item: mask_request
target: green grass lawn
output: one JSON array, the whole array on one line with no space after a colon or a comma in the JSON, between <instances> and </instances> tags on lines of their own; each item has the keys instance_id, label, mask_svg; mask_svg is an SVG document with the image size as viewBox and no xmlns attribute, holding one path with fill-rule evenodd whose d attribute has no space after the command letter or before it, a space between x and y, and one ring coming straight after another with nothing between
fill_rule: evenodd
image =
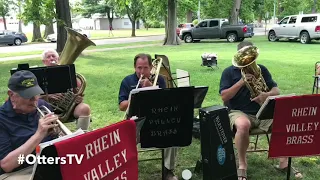
<instances>
[{"instance_id":1,"label":"green grass lawn","mask_svg":"<svg viewBox=\"0 0 320 180\"><path fill-rule=\"evenodd\" d=\"M126 37L131 37L131 29L120 29L118 30L114 30L112 31L114 36L109 36L109 30L87 30L89 31L91 36L90 39L105 39L109 38ZM141 36L154 35L158 35L165 34L165 29L163 28L149 28L148 30L144 28L140 29L136 29L136 36ZM31 33L33 32L30 32L26 33L28 40L28 42L31 42L33 34ZM42 32L42 36L44 33L45 32Z\"/></svg>"},{"instance_id":2,"label":"green grass lawn","mask_svg":"<svg viewBox=\"0 0 320 180\"><path fill-rule=\"evenodd\" d=\"M226 40L217 40L190 44L183 44L179 46L160 46L102 52L98 52L90 53L80 57L75 63L77 71L85 76L87 80L87 87L85 91L85 102L91 106L93 119L94 119L91 128L100 128L122 120L123 112L118 111L118 92L121 81L126 75L133 73L133 57L137 54L142 52L153 54L164 54L169 57L171 68L173 72L179 68L190 72L191 78L191 84L197 86L209 86L209 91L202 106L222 105L218 92L220 77L223 69L231 65L231 60L236 51L237 43L227 43ZM307 45L303 45L298 42L268 42L265 37L256 37L251 40L260 48L260 55L257 62L263 64L268 67L274 79L278 84L281 90L281 94L293 93L300 94L312 94L314 67L315 62L319 60L319 43L315 43ZM267 159L267 153L250 153L248 156L248 173L249 179L258 180L281 180L285 179L286 175L274 170L273 165L277 164L276 160ZM183 169L188 169L193 170L196 162L200 157L200 140L194 139L191 146L179 149L176 172L180 176ZM315 180L319 179L320 173L320 158L316 157L294 158L293 165L302 171L305 180ZM6 93L7 89L6 85L9 77L9 70L14 67L19 63L30 63L30 65L41 65L40 60L30 60L7 62L0 62L0 79L1 83L0 90L0 98L3 102L6 97ZM139 175L141 180L149 180L160 179L161 175L160 161L139 162ZM211 68L199 66L202 61L200 55L205 52L218 53L218 63L219 69L212 70ZM156 153L148 153L140 158L153 157L160 154ZM261 145L266 148L266 141L265 137L261 137ZM201 175L193 175L194 180L201 179Z\"/></svg>"},{"instance_id":3,"label":"green grass lawn","mask_svg":"<svg viewBox=\"0 0 320 180\"><path fill-rule=\"evenodd\" d=\"M159 44L161 42L159 41L148 41L144 42L132 42L128 43L110 44L100 45L94 46L90 46L84 50L92 50L96 49L113 48L126 47L135 46L139 46L155 44ZM31 51L29 52L25 52L7 53L0 53L0 58L12 57L19 56L34 55L38 55L40 56L43 51Z\"/></svg>"}]
</instances>

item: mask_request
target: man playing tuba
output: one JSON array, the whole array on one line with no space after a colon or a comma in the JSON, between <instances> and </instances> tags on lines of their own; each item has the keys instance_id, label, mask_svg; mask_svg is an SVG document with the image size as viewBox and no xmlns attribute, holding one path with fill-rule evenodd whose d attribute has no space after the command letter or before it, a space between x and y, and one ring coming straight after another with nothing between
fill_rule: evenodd
<instances>
[{"instance_id":1,"label":"man playing tuba","mask_svg":"<svg viewBox=\"0 0 320 180\"><path fill-rule=\"evenodd\" d=\"M76 104L75 108L70 111L74 112L72 113L73 117L68 118L70 119L74 119L85 118L86 121L90 121L90 112L91 114L90 106L87 104L83 103L83 96L76 96L75 102ZM59 65L59 54L53 49L47 49L49 50L45 50L42 54L42 61L45 66L54 66ZM67 100L66 98L67 96L66 95L62 93L57 93L59 94L54 94L48 95L48 101L51 102L56 102L62 100ZM79 79L77 79L77 84L79 88L81 85ZM63 112L55 112L58 113L65 113Z\"/></svg>"},{"instance_id":2,"label":"man playing tuba","mask_svg":"<svg viewBox=\"0 0 320 180\"><path fill-rule=\"evenodd\" d=\"M261 105L266 99L269 96L279 95L280 91L267 68L263 65L259 65L254 67L250 67L251 69L255 69L255 74L245 73L242 72L248 72L248 69L242 70L234 65L228 67L223 71L220 82L220 88L219 92L224 103L230 110L229 115L232 131L235 132L235 145L238 151L239 162L238 173L239 180L246 180L247 176L246 172L247 168L246 152L249 145L249 133L252 128L259 128L267 133L272 124L272 119L268 120L258 120L255 115L259 110ZM242 49L254 50L252 52L256 49L251 42L243 41L238 46L238 52L246 52ZM288 164L287 158L280 158L280 165L275 168L281 171L286 171ZM302 177L301 173L292 168L292 170L297 178ZM237 57L251 57L253 54L247 54L237 54ZM256 82L261 86L257 87L255 83L258 78L262 81ZM248 59L239 59L243 61ZM267 87L263 87L264 83ZM262 91L258 92L260 88ZM269 89L266 91L262 90Z\"/></svg>"},{"instance_id":3,"label":"man playing tuba","mask_svg":"<svg viewBox=\"0 0 320 180\"><path fill-rule=\"evenodd\" d=\"M40 114L36 109L37 106L41 106L43 105L51 109L50 105L43 100L39 99L39 95L44 93L40 87L39 87L36 76L30 71L22 70L14 73L10 78L8 84L8 99L0 108L0 179L4 178L8 179L20 180L29 179L32 172L32 168L23 169L31 165L26 163L20 164L18 162L18 158L22 153L25 157L29 154L35 154L35 149L40 143L52 140L57 138L57 134L51 133L54 128L58 128L58 124L56 124L58 117L53 114L48 114L43 117ZM17 172L18 170L22 171Z\"/></svg>"}]
</instances>

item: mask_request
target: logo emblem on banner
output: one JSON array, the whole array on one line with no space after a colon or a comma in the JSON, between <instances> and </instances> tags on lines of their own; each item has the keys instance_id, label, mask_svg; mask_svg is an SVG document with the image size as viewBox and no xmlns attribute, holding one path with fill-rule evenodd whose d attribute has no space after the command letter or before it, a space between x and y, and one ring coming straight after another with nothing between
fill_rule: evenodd
<instances>
[{"instance_id":1,"label":"logo emblem on banner","mask_svg":"<svg viewBox=\"0 0 320 180\"><path fill-rule=\"evenodd\" d=\"M225 150L222 146L221 144L218 148L217 153L217 159L219 164L222 165L225 163L226 155L226 154Z\"/></svg>"}]
</instances>

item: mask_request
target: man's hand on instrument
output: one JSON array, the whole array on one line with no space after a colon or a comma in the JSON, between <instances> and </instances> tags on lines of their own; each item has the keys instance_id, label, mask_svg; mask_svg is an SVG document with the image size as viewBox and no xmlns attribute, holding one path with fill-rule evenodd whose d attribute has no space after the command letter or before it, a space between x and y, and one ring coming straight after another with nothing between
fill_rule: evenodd
<instances>
[{"instance_id":1,"label":"man's hand on instrument","mask_svg":"<svg viewBox=\"0 0 320 180\"><path fill-rule=\"evenodd\" d=\"M49 95L49 99L58 100L60 99L60 101L63 97L64 96L60 93L55 93L57 94L53 94Z\"/></svg>"},{"instance_id":2,"label":"man's hand on instrument","mask_svg":"<svg viewBox=\"0 0 320 180\"><path fill-rule=\"evenodd\" d=\"M142 79L140 82L141 86L143 87L147 87L152 86L152 84L148 78L144 78L146 79Z\"/></svg>"},{"instance_id":3,"label":"man's hand on instrument","mask_svg":"<svg viewBox=\"0 0 320 180\"><path fill-rule=\"evenodd\" d=\"M261 105L262 105L269 95L269 93L261 92L258 96L250 100L253 101L254 101Z\"/></svg>"},{"instance_id":4,"label":"man's hand on instrument","mask_svg":"<svg viewBox=\"0 0 320 180\"><path fill-rule=\"evenodd\" d=\"M76 104L78 104L82 102L83 100L83 96L77 96L75 100Z\"/></svg>"},{"instance_id":5,"label":"man's hand on instrument","mask_svg":"<svg viewBox=\"0 0 320 180\"><path fill-rule=\"evenodd\" d=\"M45 137L50 133L52 133L49 131L55 130L52 128L55 128L59 126L57 123L58 117L52 113L48 114L47 114L42 118L40 118L38 125L37 133L42 137L44 138Z\"/></svg>"}]
</instances>

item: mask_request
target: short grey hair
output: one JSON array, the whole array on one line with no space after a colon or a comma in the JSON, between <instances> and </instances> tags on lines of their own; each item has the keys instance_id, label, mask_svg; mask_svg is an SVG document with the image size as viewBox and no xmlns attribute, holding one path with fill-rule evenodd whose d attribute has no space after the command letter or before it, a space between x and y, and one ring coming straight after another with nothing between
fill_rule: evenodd
<instances>
[{"instance_id":1,"label":"short grey hair","mask_svg":"<svg viewBox=\"0 0 320 180\"><path fill-rule=\"evenodd\" d=\"M45 50L44 50L41 56L42 56L42 60L44 60L46 58L46 54L49 52L51 52L55 53L56 56L59 57L59 55L55 49L47 49Z\"/></svg>"}]
</instances>

